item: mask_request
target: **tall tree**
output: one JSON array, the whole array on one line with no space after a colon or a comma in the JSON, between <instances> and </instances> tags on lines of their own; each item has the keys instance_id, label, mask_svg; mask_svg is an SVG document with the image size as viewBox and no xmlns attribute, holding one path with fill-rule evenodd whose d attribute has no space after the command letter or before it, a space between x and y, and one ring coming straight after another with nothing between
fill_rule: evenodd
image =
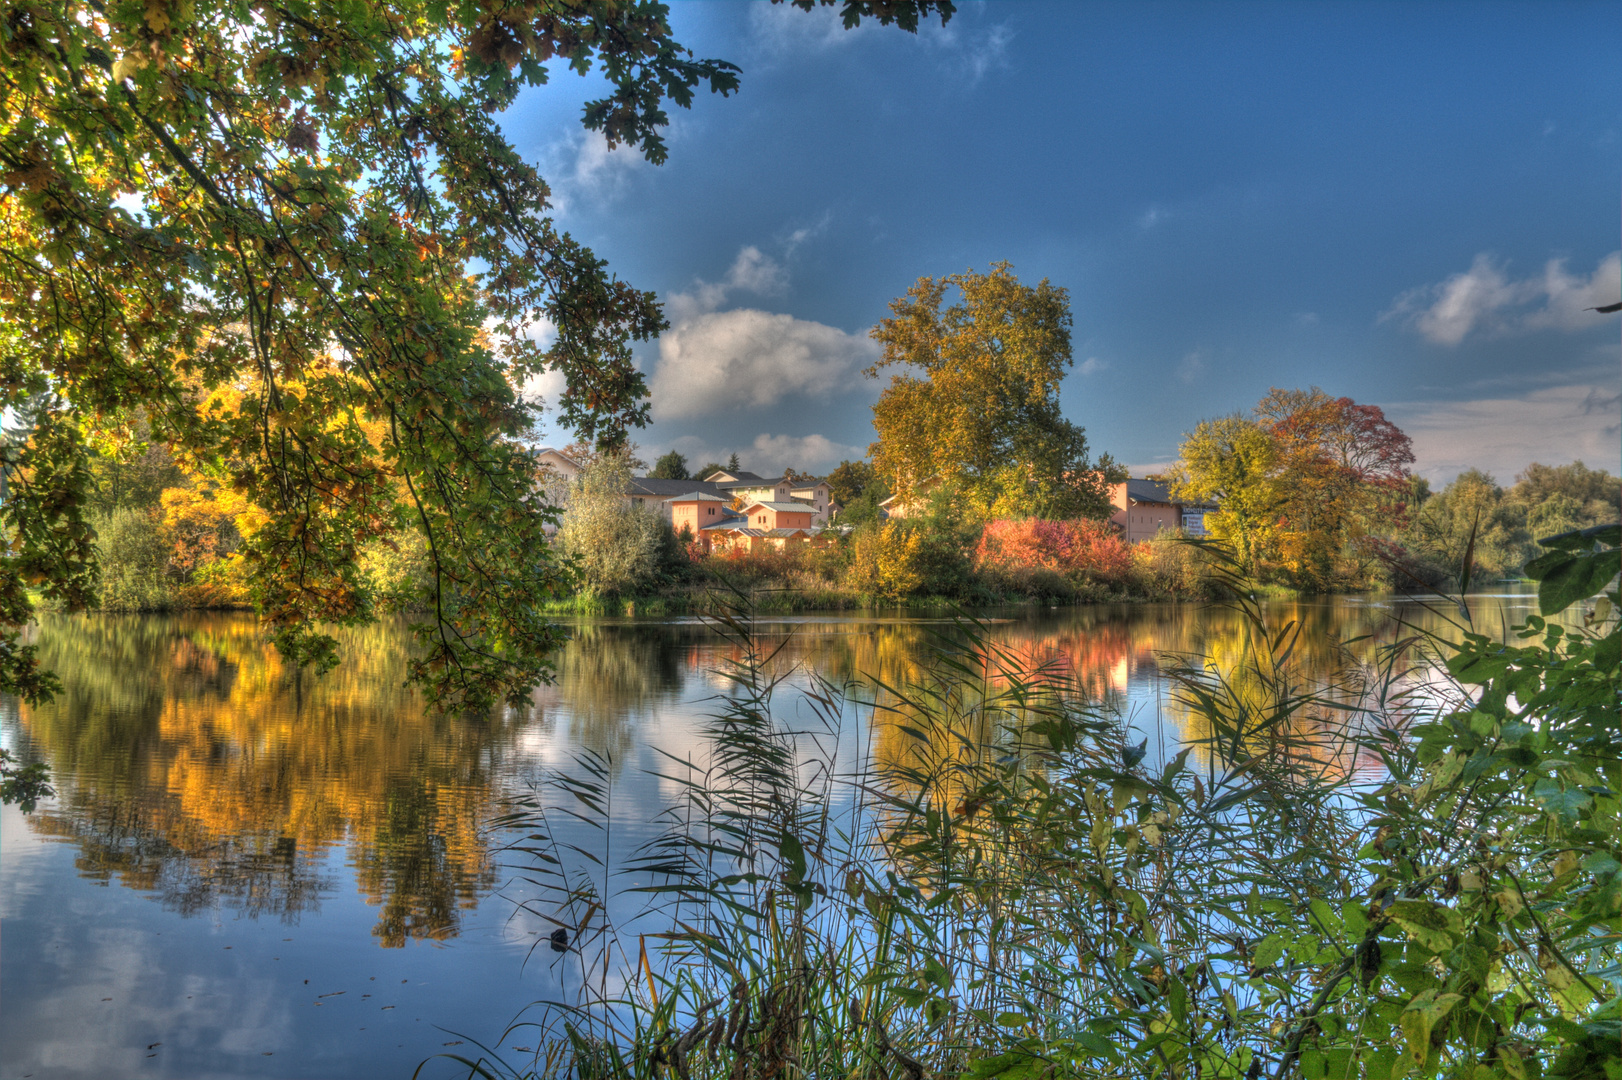
<instances>
[{"instance_id":1,"label":"tall tree","mask_svg":"<svg viewBox=\"0 0 1622 1080\"><path fill-rule=\"evenodd\" d=\"M429 551L421 655L411 671L438 698L476 705L527 694L560 634L535 612L562 579L542 534L553 514L537 494L536 466L519 442L532 416L516 388L541 371L560 371L566 386L557 404L564 425L607 449L647 418L646 389L629 347L666 326L654 296L616 280L594 254L552 226L548 187L508 142L495 119L524 87L546 83L553 59L584 75L599 68L609 89L584 107L585 127L662 163L667 102L686 107L699 87L726 95L739 85L736 66L695 58L672 37L665 5L644 0L508 6L473 0L447 5L413 0L167 0L117 5L67 0L61 4L6 3L0 37L0 408L48 394L26 442L4 448L6 553L0 561L0 688L38 699L54 686L17 634L32 614L26 583L73 610L94 602L97 570L85 515L88 446L121 442L142 421L178 461L231 487L263 511L263 523L243 541L259 607L283 652L300 663L331 664L336 642L313 625L365 621L372 608L355 559L361 542L413 529ZM911 29L932 10L946 20L951 4L845 3L847 27L869 17ZM213 389L244 389L239 408L208 408ZM529 331L544 320L557 330L544 350ZM388 433L380 446L365 437L368 420Z\"/></svg>"},{"instance_id":2,"label":"tall tree","mask_svg":"<svg viewBox=\"0 0 1622 1080\"><path fill-rule=\"evenodd\" d=\"M658 458L649 474L650 478L685 480L690 478L686 465L686 458L677 451L673 450Z\"/></svg>"},{"instance_id":3,"label":"tall tree","mask_svg":"<svg viewBox=\"0 0 1622 1080\"><path fill-rule=\"evenodd\" d=\"M1330 589L1335 583L1337 562L1350 546L1379 528L1376 518L1401 520L1405 516L1409 469L1414 460L1411 440L1375 406L1357 404L1348 397L1332 398L1315 386L1306 391L1273 389L1256 407L1256 416L1275 442L1278 455L1277 500L1279 556L1298 584L1314 589Z\"/></svg>"},{"instance_id":4,"label":"tall tree","mask_svg":"<svg viewBox=\"0 0 1622 1080\"><path fill-rule=\"evenodd\" d=\"M1212 535L1231 544L1248 572L1255 573L1272 540L1276 504L1278 451L1274 440L1259 422L1237 414L1201 422L1180 446L1178 463L1167 473L1172 496L1194 502L1216 500L1220 510L1205 517L1206 524Z\"/></svg>"},{"instance_id":5,"label":"tall tree","mask_svg":"<svg viewBox=\"0 0 1622 1080\"><path fill-rule=\"evenodd\" d=\"M884 347L883 358L865 372L872 378L891 365L906 366L924 375L894 374L873 410L878 439L869 450L875 467L896 494L906 497L933 475L960 486L972 509L984 516L1103 517L1111 511L1106 486L1119 472L1106 454L1092 464L1083 430L1062 416L1058 387L1072 362L1068 292L1044 279L1035 287L1021 285L1005 261L983 274L971 271L939 278L925 277L890 305L894 317L883 319L871 333ZM956 290L958 301L944 307L948 290Z\"/></svg>"}]
</instances>

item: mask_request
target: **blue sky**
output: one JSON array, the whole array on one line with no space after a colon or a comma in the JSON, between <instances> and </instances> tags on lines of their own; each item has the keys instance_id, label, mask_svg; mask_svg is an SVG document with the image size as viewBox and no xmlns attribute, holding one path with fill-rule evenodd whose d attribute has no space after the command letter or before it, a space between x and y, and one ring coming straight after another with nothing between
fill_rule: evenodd
<instances>
[{"instance_id":1,"label":"blue sky","mask_svg":"<svg viewBox=\"0 0 1622 1080\"><path fill-rule=\"evenodd\" d=\"M946 28L841 30L833 13L747 3L675 3L671 18L679 41L743 67L741 93L672 112L669 162L658 168L579 129L579 108L601 85L564 73L523 95L502 121L509 136L554 185L559 222L633 284L660 293L673 329L637 353L653 389L654 423L637 435L646 457L677 447L694 465L736 451L746 468L822 470L866 451L879 383L859 373L878 353L865 333L916 279L1009 261L1023 281L1047 278L1071 291L1075 361L1062 400L1093 446L1140 471L1174 459L1181 436L1203 418L1249 408L1272 386L1310 386L1380 406L1415 439L1419 471L1440 484L1466 466L1485 467L1506 484L1528 461L1584 461L1618 473L1622 448L1622 320L1582 310L1622 299L1622 23L1613 4L1036 3L964 4Z\"/></svg>"}]
</instances>

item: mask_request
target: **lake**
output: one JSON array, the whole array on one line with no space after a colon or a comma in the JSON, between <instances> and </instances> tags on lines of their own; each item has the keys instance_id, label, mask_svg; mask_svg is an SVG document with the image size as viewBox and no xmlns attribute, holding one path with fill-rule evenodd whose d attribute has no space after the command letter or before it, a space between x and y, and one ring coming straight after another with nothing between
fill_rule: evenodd
<instances>
[{"instance_id":1,"label":"lake","mask_svg":"<svg viewBox=\"0 0 1622 1080\"><path fill-rule=\"evenodd\" d=\"M283 666L249 615L46 617L35 635L44 663L61 675L67 691L46 707L0 702L0 746L50 765L59 794L28 816L9 805L0 824L0 1075L7 1077L407 1077L430 1055L494 1046L527 1002L568 996L580 973L544 948L550 924L517 904L529 895L523 859L501 850L513 838L491 824L542 777L588 752L601 760L613 784L605 831L582 828L576 840L624 855L657 832L652 820L675 796L667 762L703 754L702 723L741 648L702 621L579 620L557 662L557 682L536 692L531 706L485 719L434 714L402 683L411 642L402 624L343 632L344 664L320 679ZM1134 605L986 613L988 635L1015 656L1068 673L1136 726L1162 756L1183 738L1185 721L1159 668L1163 654L1222 657L1239 629L1234 613L1211 605ZM783 715L797 715L793 692L817 676L838 682L872 676L894 686L916 675L949 621L881 613L763 619L756 629L784 677ZM1364 654L1404 633L1395 618L1441 629L1437 613L1388 596L1269 604L1268 620L1304 627L1300 661L1308 671L1333 666L1337 640ZM1497 638L1536 609L1531 594L1514 590L1471 598L1477 630ZM858 732L860 709L848 709L842 759L884 751L884 731ZM519 1028L501 1046L519 1061L530 1047ZM456 1075L449 1062L434 1061L424 1076Z\"/></svg>"}]
</instances>

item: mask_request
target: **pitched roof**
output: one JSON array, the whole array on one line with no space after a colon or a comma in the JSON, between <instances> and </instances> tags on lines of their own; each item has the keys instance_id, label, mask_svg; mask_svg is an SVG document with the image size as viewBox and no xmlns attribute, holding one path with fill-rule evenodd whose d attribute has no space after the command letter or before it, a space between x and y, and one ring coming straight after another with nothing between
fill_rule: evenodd
<instances>
[{"instance_id":1,"label":"pitched roof","mask_svg":"<svg viewBox=\"0 0 1622 1080\"><path fill-rule=\"evenodd\" d=\"M708 482L734 483L739 482L775 482L749 471L739 470L735 472L724 470L717 470L704 479ZM715 482L716 477L730 478Z\"/></svg>"},{"instance_id":2,"label":"pitched roof","mask_svg":"<svg viewBox=\"0 0 1622 1080\"><path fill-rule=\"evenodd\" d=\"M1128 479L1127 484L1127 497L1133 501L1141 503L1155 503L1181 506L1193 509L1205 508L1214 509L1217 504L1209 501L1189 502L1174 498L1169 491L1168 485L1161 481L1142 479Z\"/></svg>"},{"instance_id":3,"label":"pitched roof","mask_svg":"<svg viewBox=\"0 0 1622 1080\"><path fill-rule=\"evenodd\" d=\"M816 508L806 503L795 502L754 501L744 508L746 512L757 507L763 507L777 512L814 513Z\"/></svg>"},{"instance_id":4,"label":"pitched roof","mask_svg":"<svg viewBox=\"0 0 1622 1080\"><path fill-rule=\"evenodd\" d=\"M629 492L634 495L643 495L664 498L698 492L716 494L715 485L701 481L640 477L632 477Z\"/></svg>"},{"instance_id":5,"label":"pitched roof","mask_svg":"<svg viewBox=\"0 0 1622 1080\"><path fill-rule=\"evenodd\" d=\"M729 501L725 497L702 491L693 491L689 493L673 497L666 501L673 502L681 502L700 501L725 503Z\"/></svg>"}]
</instances>

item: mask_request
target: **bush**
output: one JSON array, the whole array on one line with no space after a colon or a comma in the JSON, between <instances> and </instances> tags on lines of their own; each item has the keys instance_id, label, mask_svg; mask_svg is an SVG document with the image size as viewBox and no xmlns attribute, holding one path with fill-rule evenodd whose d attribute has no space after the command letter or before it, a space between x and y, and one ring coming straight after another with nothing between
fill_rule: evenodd
<instances>
[{"instance_id":1,"label":"bush","mask_svg":"<svg viewBox=\"0 0 1622 1080\"><path fill-rule=\"evenodd\" d=\"M1137 590L1152 599L1194 599L1207 597L1211 591L1208 561L1199 548L1172 534L1160 534L1152 539L1132 545L1130 553L1130 579Z\"/></svg>"},{"instance_id":2,"label":"bush","mask_svg":"<svg viewBox=\"0 0 1622 1080\"><path fill-rule=\"evenodd\" d=\"M1067 576L1114 583L1125 581L1132 567L1132 558L1126 544L1109 524L1093 520L1048 520L1032 518L1023 520L998 519L987 523L981 532L974 556L975 568L983 572L1004 575L1024 570L1044 570Z\"/></svg>"},{"instance_id":3,"label":"bush","mask_svg":"<svg viewBox=\"0 0 1622 1080\"><path fill-rule=\"evenodd\" d=\"M686 561L686 555L669 524L656 513L629 501L625 495L630 479L630 463L627 455L603 455L581 472L571 485L568 504L555 541L574 563L586 588L599 593L620 593L645 588Z\"/></svg>"},{"instance_id":4,"label":"bush","mask_svg":"<svg viewBox=\"0 0 1622 1080\"><path fill-rule=\"evenodd\" d=\"M418 609L423 603L424 589L430 570L426 543L416 529L408 528L399 531L386 540L375 540L362 547L359 556L359 567L374 605L383 612L398 612Z\"/></svg>"},{"instance_id":5,"label":"bush","mask_svg":"<svg viewBox=\"0 0 1622 1080\"><path fill-rule=\"evenodd\" d=\"M167 580L169 569L169 546L155 518L149 513L129 508L119 508L93 518L97 555L101 573L101 610L112 612L166 611L175 605L175 597Z\"/></svg>"}]
</instances>

